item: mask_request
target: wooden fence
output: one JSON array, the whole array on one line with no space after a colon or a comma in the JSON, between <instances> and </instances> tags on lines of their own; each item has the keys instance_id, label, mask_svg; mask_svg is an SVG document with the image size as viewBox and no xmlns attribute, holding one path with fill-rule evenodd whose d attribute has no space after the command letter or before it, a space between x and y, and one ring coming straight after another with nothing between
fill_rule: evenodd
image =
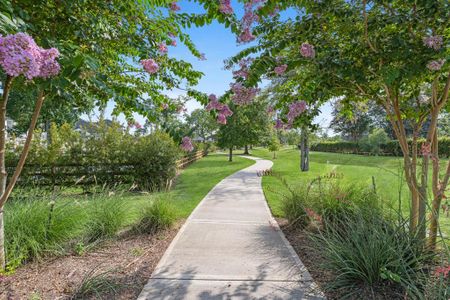
<instances>
[{"instance_id":1,"label":"wooden fence","mask_svg":"<svg viewBox=\"0 0 450 300\"><path fill-rule=\"evenodd\" d=\"M18 182L18 184L34 186L65 186L82 185L84 186L97 184L134 183L135 179L140 174L135 171L138 165L130 164L80 164L66 163L68 164L48 165L26 165ZM176 173L190 164L198 160L207 155L207 152L201 151L196 151L176 161ZM14 166L8 166L7 171L10 175L14 170ZM167 176L161 176L166 178L165 180L170 181L174 178L167 178Z\"/></svg>"}]
</instances>

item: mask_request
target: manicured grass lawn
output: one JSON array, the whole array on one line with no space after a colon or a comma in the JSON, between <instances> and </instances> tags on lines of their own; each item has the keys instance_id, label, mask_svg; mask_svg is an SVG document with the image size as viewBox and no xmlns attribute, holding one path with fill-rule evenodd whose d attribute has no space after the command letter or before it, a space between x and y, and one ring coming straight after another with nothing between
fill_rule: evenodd
<instances>
[{"instance_id":1,"label":"manicured grass lawn","mask_svg":"<svg viewBox=\"0 0 450 300\"><path fill-rule=\"evenodd\" d=\"M315 152L310 153L310 172L300 172L299 165L300 161L298 149L286 148L277 153L277 159L273 160L272 155L268 150L259 148L252 151L252 155L274 161L273 170L287 181L288 184L292 186L308 184L313 179L325 175L333 171L343 175L342 181L348 184L360 184L372 186L372 177L374 175L377 191L387 205L394 208L399 208L399 197L401 200L402 211L406 214L409 210L409 192L403 179L402 170L402 158L396 157L368 156ZM279 194L285 189L279 179L274 176L265 176L263 179L263 187L266 197L274 215L282 218L281 204L282 196ZM447 236L450 234L450 218L446 217L441 214L441 228ZM446 167L443 162L441 167Z\"/></svg>"},{"instance_id":2,"label":"manicured grass lawn","mask_svg":"<svg viewBox=\"0 0 450 300\"><path fill-rule=\"evenodd\" d=\"M254 161L237 156L233 157L233 162L228 162L228 156L224 154L209 154L209 155L190 165L185 169L181 171L180 175L176 178L173 188L168 194L177 209L177 214L179 218L186 218L213 187L226 177L237 171L247 167L255 163ZM139 216L142 208L147 202L152 201L154 198L162 195L162 193L144 194L125 192L117 192L112 198L121 198L127 202L129 214L126 222L132 224ZM81 198L77 198L67 197L67 200L75 201Z\"/></svg>"}]
</instances>

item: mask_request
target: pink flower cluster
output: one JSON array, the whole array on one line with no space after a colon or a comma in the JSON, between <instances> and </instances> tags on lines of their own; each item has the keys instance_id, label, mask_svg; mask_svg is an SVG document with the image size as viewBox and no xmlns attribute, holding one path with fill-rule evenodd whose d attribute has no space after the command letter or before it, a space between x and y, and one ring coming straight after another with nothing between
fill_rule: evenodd
<instances>
[{"instance_id":1,"label":"pink flower cluster","mask_svg":"<svg viewBox=\"0 0 450 300\"><path fill-rule=\"evenodd\" d=\"M227 121L226 118L233 115L233 113L228 106L228 105L220 103L217 99L217 97L213 94L212 93L209 97L210 102L208 104L206 108L207 112L208 111L214 110L218 112L217 121L217 123L226 125Z\"/></svg>"},{"instance_id":2,"label":"pink flower cluster","mask_svg":"<svg viewBox=\"0 0 450 300\"><path fill-rule=\"evenodd\" d=\"M444 59L438 59L440 60L435 60L431 61L427 64L427 68L432 71L439 71L445 63L447 61Z\"/></svg>"},{"instance_id":3,"label":"pink flower cluster","mask_svg":"<svg viewBox=\"0 0 450 300\"><path fill-rule=\"evenodd\" d=\"M423 40L424 45L429 48L436 50L438 50L442 48L443 44L443 37L439 35L435 35L435 36L424 37Z\"/></svg>"},{"instance_id":4,"label":"pink flower cluster","mask_svg":"<svg viewBox=\"0 0 450 300\"><path fill-rule=\"evenodd\" d=\"M170 45L175 47L176 45L177 47L177 42L174 38L173 41L172 39Z\"/></svg>"},{"instance_id":5,"label":"pink flower cluster","mask_svg":"<svg viewBox=\"0 0 450 300\"><path fill-rule=\"evenodd\" d=\"M241 61L239 63L240 69L232 72L234 78L240 78L247 79L249 75L249 65L251 64L252 60L251 58L244 58L246 59L241 59Z\"/></svg>"},{"instance_id":6,"label":"pink flower cluster","mask_svg":"<svg viewBox=\"0 0 450 300\"><path fill-rule=\"evenodd\" d=\"M442 275L445 278L447 278L450 272L450 265L449 265L445 267L440 267L436 268L435 272L435 276L438 277Z\"/></svg>"},{"instance_id":7,"label":"pink flower cluster","mask_svg":"<svg viewBox=\"0 0 450 300\"><path fill-rule=\"evenodd\" d=\"M279 119L277 119L275 123L274 128L278 130L284 129L286 124L281 120Z\"/></svg>"},{"instance_id":8,"label":"pink flower cluster","mask_svg":"<svg viewBox=\"0 0 450 300\"><path fill-rule=\"evenodd\" d=\"M278 66L274 68L274 72L278 75L280 75L284 74L287 68L287 65L285 64Z\"/></svg>"},{"instance_id":9,"label":"pink flower cluster","mask_svg":"<svg viewBox=\"0 0 450 300\"><path fill-rule=\"evenodd\" d=\"M60 66L56 60L59 56L59 52L56 48L44 49L38 46L35 42L32 37L24 33L19 33L12 35L8 35L4 37L0 36L0 63L7 75L15 77L22 75L31 80L32 78L37 77L47 78L58 74L60 70Z\"/></svg>"},{"instance_id":10,"label":"pink flower cluster","mask_svg":"<svg viewBox=\"0 0 450 300\"><path fill-rule=\"evenodd\" d=\"M175 2L172 2L170 5L170 10L176 12L174 11L179 11L181 9L179 5Z\"/></svg>"},{"instance_id":11,"label":"pink flower cluster","mask_svg":"<svg viewBox=\"0 0 450 300\"><path fill-rule=\"evenodd\" d=\"M305 101L297 101L295 102L290 104L289 107L289 111L287 115L288 121L289 124L293 124L294 121L296 117L297 117L305 111L307 107Z\"/></svg>"},{"instance_id":12,"label":"pink flower cluster","mask_svg":"<svg viewBox=\"0 0 450 300\"><path fill-rule=\"evenodd\" d=\"M181 147L184 151L191 152L194 148L192 141L189 137L186 136L182 138L182 142Z\"/></svg>"},{"instance_id":13,"label":"pink flower cluster","mask_svg":"<svg viewBox=\"0 0 450 300\"><path fill-rule=\"evenodd\" d=\"M169 107L169 105L167 103L163 103L161 106L161 107L163 110L167 110Z\"/></svg>"},{"instance_id":14,"label":"pink flower cluster","mask_svg":"<svg viewBox=\"0 0 450 300\"><path fill-rule=\"evenodd\" d=\"M252 103L254 99L259 91L259 89L258 88L250 87L245 87L242 83L238 82L231 84L231 89L233 93L232 100L236 105L246 105Z\"/></svg>"},{"instance_id":15,"label":"pink flower cluster","mask_svg":"<svg viewBox=\"0 0 450 300\"><path fill-rule=\"evenodd\" d=\"M143 59L145 60L141 60L141 62L140 62L144 69L146 71L151 74L157 73L159 69L159 65L158 65L155 60L151 59Z\"/></svg>"},{"instance_id":16,"label":"pink flower cluster","mask_svg":"<svg viewBox=\"0 0 450 300\"><path fill-rule=\"evenodd\" d=\"M187 112L187 108L182 104L178 105L176 110L177 112L178 113Z\"/></svg>"},{"instance_id":17,"label":"pink flower cluster","mask_svg":"<svg viewBox=\"0 0 450 300\"><path fill-rule=\"evenodd\" d=\"M300 52L303 57L310 58L314 58L315 56L315 51L314 46L311 45L311 44L304 42L306 43L302 43L300 50Z\"/></svg>"},{"instance_id":18,"label":"pink flower cluster","mask_svg":"<svg viewBox=\"0 0 450 300\"><path fill-rule=\"evenodd\" d=\"M246 43L252 41L256 38L252 33L251 28L253 23L259 21L259 17L258 16L254 11L254 7L263 2L262 0L251 0L244 4L244 15L241 21L241 33L238 37L238 42L242 43Z\"/></svg>"},{"instance_id":19,"label":"pink flower cluster","mask_svg":"<svg viewBox=\"0 0 450 300\"><path fill-rule=\"evenodd\" d=\"M161 43L158 44L158 49L160 53L167 53L168 51L168 49L166 45L167 44Z\"/></svg>"},{"instance_id":20,"label":"pink flower cluster","mask_svg":"<svg viewBox=\"0 0 450 300\"><path fill-rule=\"evenodd\" d=\"M231 5L231 0L220 0L219 11L224 14L233 14L234 12L234 11Z\"/></svg>"}]
</instances>

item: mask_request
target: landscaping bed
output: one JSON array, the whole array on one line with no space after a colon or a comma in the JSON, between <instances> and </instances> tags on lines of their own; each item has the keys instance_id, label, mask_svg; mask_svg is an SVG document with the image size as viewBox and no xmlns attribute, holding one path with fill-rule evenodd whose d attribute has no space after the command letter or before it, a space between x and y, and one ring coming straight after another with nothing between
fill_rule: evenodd
<instances>
[{"instance_id":1,"label":"landscaping bed","mask_svg":"<svg viewBox=\"0 0 450 300\"><path fill-rule=\"evenodd\" d=\"M142 289L165 251L176 234L183 220L171 229L164 230L153 235L146 235L124 236L116 240L105 241L94 249L81 255L73 254L32 263L19 268L14 275L3 278L0 284L0 299L131 299L135 299Z\"/></svg>"}]
</instances>

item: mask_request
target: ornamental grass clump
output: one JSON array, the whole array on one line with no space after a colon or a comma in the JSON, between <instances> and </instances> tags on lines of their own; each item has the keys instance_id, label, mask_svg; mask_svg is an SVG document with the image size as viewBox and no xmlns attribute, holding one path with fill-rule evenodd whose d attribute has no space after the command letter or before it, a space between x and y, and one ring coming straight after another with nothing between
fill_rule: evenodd
<instances>
[{"instance_id":1,"label":"ornamental grass clump","mask_svg":"<svg viewBox=\"0 0 450 300\"><path fill-rule=\"evenodd\" d=\"M160 230L163 230L169 228L173 225L176 220L176 212L175 208L171 202L171 199L164 195L162 195L145 206L142 210L142 212L139 220L133 228L137 233L143 233L152 234Z\"/></svg>"},{"instance_id":2,"label":"ornamental grass clump","mask_svg":"<svg viewBox=\"0 0 450 300\"><path fill-rule=\"evenodd\" d=\"M121 198L102 196L93 199L89 205L88 218L85 226L85 237L88 243L93 243L97 241L114 237L124 226L128 216L124 200Z\"/></svg>"},{"instance_id":3,"label":"ornamental grass clump","mask_svg":"<svg viewBox=\"0 0 450 300\"><path fill-rule=\"evenodd\" d=\"M45 255L58 254L65 253L67 243L78 234L81 232L84 215L82 211L76 206L69 204L55 203L46 199L37 199L31 198L27 200L18 200L9 202L5 211L5 242L7 257L7 270L12 271L18 266L25 262L39 259Z\"/></svg>"},{"instance_id":4,"label":"ornamental grass clump","mask_svg":"<svg viewBox=\"0 0 450 300\"><path fill-rule=\"evenodd\" d=\"M408 221L399 216L399 220L387 219L380 213L368 214L363 211L359 212L357 208L351 214L345 213L337 220L330 221L324 220L325 225L320 233L314 235L313 239L319 251L324 258L322 267L336 275L335 279L326 287L330 290L340 291L346 297L351 298L363 291L369 290L373 294L377 294L377 291L387 288L401 297L407 294L410 299L423 299L426 283L429 276L427 268L433 257L431 253L425 251L423 241L415 234L409 233Z\"/></svg>"}]
</instances>

